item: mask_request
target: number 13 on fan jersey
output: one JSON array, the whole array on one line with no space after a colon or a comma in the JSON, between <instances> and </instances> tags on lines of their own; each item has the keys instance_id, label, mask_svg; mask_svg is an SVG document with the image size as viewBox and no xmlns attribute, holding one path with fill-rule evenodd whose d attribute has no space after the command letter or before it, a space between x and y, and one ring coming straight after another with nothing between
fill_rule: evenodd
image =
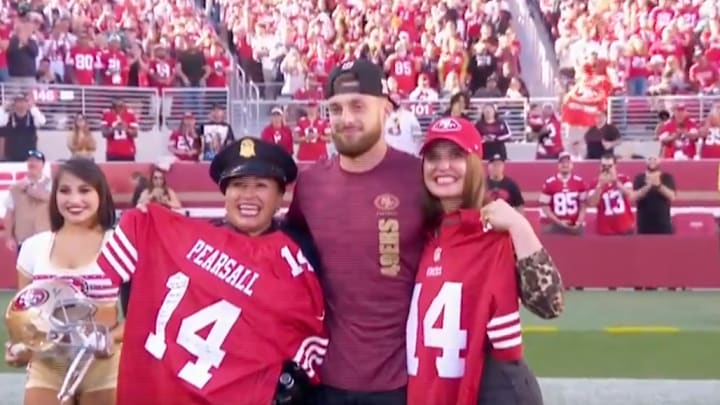
<instances>
[{"instance_id":1,"label":"number 13 on fan jersey","mask_svg":"<svg viewBox=\"0 0 720 405\"><path fill-rule=\"evenodd\" d=\"M462 330L461 324L462 283L456 282L445 282L438 293L433 299L427 309L420 324L419 319L419 305L420 295L423 287L421 283L416 284L413 293L407 325L407 355L408 373L413 376L417 376L419 371L418 336L421 329L423 338L422 347L440 349L441 355L434 360L438 377L445 378L461 378L465 372L465 360L461 355L461 351L467 349L468 337L467 330ZM440 319L442 327L435 327Z\"/></svg>"}]
</instances>

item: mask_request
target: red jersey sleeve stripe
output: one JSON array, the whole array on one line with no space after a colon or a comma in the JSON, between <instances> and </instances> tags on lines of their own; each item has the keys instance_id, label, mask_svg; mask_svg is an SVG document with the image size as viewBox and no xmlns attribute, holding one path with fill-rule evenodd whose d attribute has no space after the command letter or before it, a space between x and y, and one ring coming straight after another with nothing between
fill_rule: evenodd
<instances>
[{"instance_id":1,"label":"red jersey sleeve stripe","mask_svg":"<svg viewBox=\"0 0 720 405\"><path fill-rule=\"evenodd\" d=\"M102 255L109 264L113 271L125 282L129 281L135 271L137 260L137 251L119 226L114 231L112 238L105 245L102 250Z\"/></svg>"},{"instance_id":2,"label":"red jersey sleeve stripe","mask_svg":"<svg viewBox=\"0 0 720 405\"><path fill-rule=\"evenodd\" d=\"M327 351L328 339L317 336L309 336L301 343L299 348L293 359L293 361L303 369L310 379L316 380L317 370L323 362Z\"/></svg>"}]
</instances>

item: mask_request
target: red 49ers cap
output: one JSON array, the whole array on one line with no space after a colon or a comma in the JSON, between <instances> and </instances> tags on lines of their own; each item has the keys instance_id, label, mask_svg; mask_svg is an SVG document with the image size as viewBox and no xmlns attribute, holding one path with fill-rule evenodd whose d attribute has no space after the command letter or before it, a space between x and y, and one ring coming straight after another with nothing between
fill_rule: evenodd
<instances>
[{"instance_id":1,"label":"red 49ers cap","mask_svg":"<svg viewBox=\"0 0 720 405\"><path fill-rule=\"evenodd\" d=\"M479 132L471 122L463 118L453 117L444 117L432 123L428 129L425 139L420 151L420 155L424 154L429 145L441 140L452 142L468 153L474 153L482 158L483 153L482 138Z\"/></svg>"}]
</instances>

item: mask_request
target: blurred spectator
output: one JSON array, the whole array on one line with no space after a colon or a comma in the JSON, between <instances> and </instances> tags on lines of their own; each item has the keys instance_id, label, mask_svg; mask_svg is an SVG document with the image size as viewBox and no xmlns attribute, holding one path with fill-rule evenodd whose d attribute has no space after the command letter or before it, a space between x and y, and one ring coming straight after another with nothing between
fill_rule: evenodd
<instances>
[{"instance_id":1,"label":"blurred spectator","mask_svg":"<svg viewBox=\"0 0 720 405\"><path fill-rule=\"evenodd\" d=\"M201 153L200 151L201 160L207 161L211 161L220 149L229 143L233 142L235 138L232 126L226 121L225 114L225 107L221 105L214 105L210 114L210 118L208 122L201 124L199 133L201 142Z\"/></svg>"},{"instance_id":2,"label":"blurred spectator","mask_svg":"<svg viewBox=\"0 0 720 405\"><path fill-rule=\"evenodd\" d=\"M506 142L510 140L512 136L510 129L504 119L498 116L497 112L494 106L490 104L485 104L480 106L480 118L476 121L475 126L482 136L483 148L483 159L487 160L495 156L500 156L504 162L507 158Z\"/></svg>"},{"instance_id":3,"label":"blurred spectator","mask_svg":"<svg viewBox=\"0 0 720 405\"><path fill-rule=\"evenodd\" d=\"M585 159L600 159L603 155L610 154L614 154L614 148L618 146L622 141L620 132L615 125L607 122L607 116L603 111L597 114L597 123L587 131L585 135L585 148L586 152Z\"/></svg>"},{"instance_id":4,"label":"blurred spectator","mask_svg":"<svg viewBox=\"0 0 720 405\"><path fill-rule=\"evenodd\" d=\"M179 68L178 73L183 85L187 87L205 87L207 78L211 72L210 68L207 66L207 62L204 54L194 43L189 43L177 49L177 60Z\"/></svg>"},{"instance_id":5,"label":"blurred spectator","mask_svg":"<svg viewBox=\"0 0 720 405\"><path fill-rule=\"evenodd\" d=\"M393 104L394 110L388 117L385 122L384 136L387 143L394 148L416 156L418 156L422 142L422 129L415 114L409 110L396 99L394 99Z\"/></svg>"},{"instance_id":6,"label":"blurred spectator","mask_svg":"<svg viewBox=\"0 0 720 405\"><path fill-rule=\"evenodd\" d=\"M499 199L505 200L511 206L522 212L523 207L525 203L521 190L518 184L504 173L505 165L505 158L497 153L489 158L488 168L487 189L486 196L487 202Z\"/></svg>"},{"instance_id":7,"label":"blurred spectator","mask_svg":"<svg viewBox=\"0 0 720 405\"><path fill-rule=\"evenodd\" d=\"M452 95L448 109L441 115L445 116L460 117L472 121L472 119L467 115L466 111L470 105L470 101L468 96L464 93L460 92Z\"/></svg>"},{"instance_id":8,"label":"blurred spectator","mask_svg":"<svg viewBox=\"0 0 720 405\"><path fill-rule=\"evenodd\" d=\"M572 156L566 152L562 152L558 158L558 173L544 182L539 200L545 218L543 232L575 235L579 235L583 233L585 222L586 209L587 187L583 179L572 172L573 167Z\"/></svg>"},{"instance_id":9,"label":"blurred spectator","mask_svg":"<svg viewBox=\"0 0 720 405\"><path fill-rule=\"evenodd\" d=\"M395 52L389 56L385 62L385 70L389 73L389 77L393 78L397 81L399 94L403 97L407 97L414 89L417 82L417 78L420 70L420 60L416 57L408 52L408 44L404 41L398 41L395 45Z\"/></svg>"},{"instance_id":10,"label":"blurred spectator","mask_svg":"<svg viewBox=\"0 0 720 405\"><path fill-rule=\"evenodd\" d=\"M155 46L153 57L149 62L149 75L150 83L160 91L164 88L170 87L174 87L181 73L179 64L171 58L167 48L165 44L159 44Z\"/></svg>"},{"instance_id":11,"label":"blurred spectator","mask_svg":"<svg viewBox=\"0 0 720 405\"><path fill-rule=\"evenodd\" d=\"M276 107L271 110L270 123L261 131L261 139L280 146L291 155L294 155L294 146L292 130L286 125L283 111L281 107Z\"/></svg>"},{"instance_id":12,"label":"blurred spectator","mask_svg":"<svg viewBox=\"0 0 720 405\"><path fill-rule=\"evenodd\" d=\"M58 84L62 83L62 78L59 74L52 70L49 59L45 58L40 60L37 70L36 82L44 84Z\"/></svg>"},{"instance_id":13,"label":"blurred spectator","mask_svg":"<svg viewBox=\"0 0 720 405\"><path fill-rule=\"evenodd\" d=\"M147 188L141 192L139 199L138 204L143 205L153 202L164 206L171 209L181 209L181 203L177 195L167 184L165 172L156 167L154 167L151 172L150 181Z\"/></svg>"},{"instance_id":14,"label":"blurred spectator","mask_svg":"<svg viewBox=\"0 0 720 405\"><path fill-rule=\"evenodd\" d=\"M135 161L136 150L135 139L138 134L138 123L136 115L126 107L125 101L118 99L113 102L110 109L106 110L103 115L101 122L102 126L101 129L103 137L106 139L106 161Z\"/></svg>"},{"instance_id":15,"label":"blurred spectator","mask_svg":"<svg viewBox=\"0 0 720 405\"><path fill-rule=\"evenodd\" d=\"M408 97L409 101L437 101L439 98L439 94L435 89L431 87L430 82L428 75L423 73L418 76L417 87L411 91Z\"/></svg>"},{"instance_id":16,"label":"blurred spectator","mask_svg":"<svg viewBox=\"0 0 720 405\"><path fill-rule=\"evenodd\" d=\"M563 147L561 131L561 124L551 104L546 104L543 106L535 105L531 105L528 115L526 132L528 141L533 141L537 142L536 159L540 160L545 159L557 159L563 151Z\"/></svg>"},{"instance_id":17,"label":"blurred spectator","mask_svg":"<svg viewBox=\"0 0 720 405\"><path fill-rule=\"evenodd\" d=\"M313 101L307 105L306 111L306 115L298 120L295 130L295 138L298 145L297 155L296 157L298 161L317 161L328 157L328 152L327 148L331 133L331 130L327 121L319 116L318 111L319 108L317 102Z\"/></svg>"},{"instance_id":18,"label":"blurred spectator","mask_svg":"<svg viewBox=\"0 0 720 405\"><path fill-rule=\"evenodd\" d=\"M628 235L634 233L635 225L635 217L631 207L634 200L633 184L629 177L617 171L617 161L615 155L605 154L600 161L600 172L598 178L589 186L587 203L589 207L597 207L596 232L601 235Z\"/></svg>"},{"instance_id":19,"label":"blurred spectator","mask_svg":"<svg viewBox=\"0 0 720 405\"><path fill-rule=\"evenodd\" d=\"M680 102L674 106L672 115L669 120L661 124L657 130L657 137L661 144L660 156L666 159L685 160L695 158L697 153L697 141L700 137L699 126L689 114L685 105Z\"/></svg>"},{"instance_id":20,"label":"blurred spectator","mask_svg":"<svg viewBox=\"0 0 720 405\"><path fill-rule=\"evenodd\" d=\"M75 118L71 131L68 137L67 145L72 157L81 157L91 159L93 159L97 147L96 142L92 134L85 118L82 114L78 114Z\"/></svg>"},{"instance_id":21,"label":"blurred spectator","mask_svg":"<svg viewBox=\"0 0 720 405\"><path fill-rule=\"evenodd\" d=\"M494 74L488 78L485 86L477 90L473 95L473 97L480 98L500 98L505 96L498 87L497 78Z\"/></svg>"},{"instance_id":22,"label":"blurred spectator","mask_svg":"<svg viewBox=\"0 0 720 405\"><path fill-rule=\"evenodd\" d=\"M43 174L43 170L45 163L45 157L43 153L37 150L29 150L23 160L27 162L27 176L10 187L9 194L5 202L6 212L4 219L5 241L6 247L14 253L18 253L22 244L27 238L50 229L49 201L52 185L51 179Z\"/></svg>"},{"instance_id":23,"label":"blurred spectator","mask_svg":"<svg viewBox=\"0 0 720 405\"><path fill-rule=\"evenodd\" d=\"M229 84L228 79L232 73L232 63L226 52L222 48L222 44L216 43L210 47L206 61L208 69L208 73L206 79L206 85L209 87L225 87Z\"/></svg>"},{"instance_id":24,"label":"blurred spectator","mask_svg":"<svg viewBox=\"0 0 720 405\"><path fill-rule=\"evenodd\" d=\"M299 93L297 92L308 91L312 88L312 84L308 82L309 76L308 77L307 67L303 61L296 48L292 47L283 60L280 65L280 70L283 80L283 84L280 93L285 96L290 96L303 93Z\"/></svg>"},{"instance_id":25,"label":"blurred spectator","mask_svg":"<svg viewBox=\"0 0 720 405\"><path fill-rule=\"evenodd\" d=\"M128 82L128 76L130 68L130 60L121 47L121 40L120 36L116 34L112 34L108 41L108 47L107 51L101 53L98 62L103 85L108 86L127 86Z\"/></svg>"},{"instance_id":26,"label":"blurred spectator","mask_svg":"<svg viewBox=\"0 0 720 405\"><path fill-rule=\"evenodd\" d=\"M130 180L130 184L133 189L133 192L131 200L131 204L133 207L138 205L141 195L145 189L147 189L149 182L145 175L142 172L136 171L131 174Z\"/></svg>"},{"instance_id":27,"label":"blurred spectator","mask_svg":"<svg viewBox=\"0 0 720 405\"><path fill-rule=\"evenodd\" d=\"M36 105L32 95L16 95L11 106L0 109L0 137L3 141L3 156L6 161L17 162L21 162L26 161L29 151L37 149L38 136L37 131L38 127L42 127L46 122L46 118Z\"/></svg>"},{"instance_id":28,"label":"blurred spectator","mask_svg":"<svg viewBox=\"0 0 720 405\"><path fill-rule=\"evenodd\" d=\"M198 129L194 115L190 112L186 112L180 124L179 128L172 132L169 139L168 149L175 157L181 161L198 161L200 153L200 137L198 133Z\"/></svg>"},{"instance_id":29,"label":"blurred spectator","mask_svg":"<svg viewBox=\"0 0 720 405\"><path fill-rule=\"evenodd\" d=\"M699 154L702 159L720 159L720 103L714 102L712 106L711 110L703 125L700 130L700 150Z\"/></svg>"},{"instance_id":30,"label":"blurred spectator","mask_svg":"<svg viewBox=\"0 0 720 405\"><path fill-rule=\"evenodd\" d=\"M23 8L18 10L20 18L16 21L13 34L10 38L7 50L7 61L8 65L9 81L24 84L34 84L36 75L36 60L39 54L38 42L32 37L34 28L33 23L28 16L29 6L27 10Z\"/></svg>"},{"instance_id":31,"label":"blurred spectator","mask_svg":"<svg viewBox=\"0 0 720 405\"><path fill-rule=\"evenodd\" d=\"M94 83L95 79L95 67L100 63L96 63L96 57L97 51L90 43L90 38L88 34L82 33L78 38L75 46L71 47L67 55L66 62L66 77L70 83L81 85L90 85Z\"/></svg>"},{"instance_id":32,"label":"blurred spectator","mask_svg":"<svg viewBox=\"0 0 720 405\"><path fill-rule=\"evenodd\" d=\"M131 44L129 51L129 63L130 61L128 72L128 86L133 87L148 87L150 84L150 67L141 47L139 44Z\"/></svg>"},{"instance_id":33,"label":"blurred spectator","mask_svg":"<svg viewBox=\"0 0 720 405\"><path fill-rule=\"evenodd\" d=\"M486 87L488 78L498 71L497 60L494 54L488 46L488 43L484 41L479 41L471 48L472 54L469 65L470 77L470 84L469 89L473 94L482 88Z\"/></svg>"},{"instance_id":34,"label":"blurred spectator","mask_svg":"<svg viewBox=\"0 0 720 405\"><path fill-rule=\"evenodd\" d=\"M673 234L673 229L671 218L671 205L676 196L676 187L674 177L669 173L663 172L660 168L658 157L649 157L647 161L647 167L646 171L635 176L633 186L637 208L637 233L642 234Z\"/></svg>"}]
</instances>

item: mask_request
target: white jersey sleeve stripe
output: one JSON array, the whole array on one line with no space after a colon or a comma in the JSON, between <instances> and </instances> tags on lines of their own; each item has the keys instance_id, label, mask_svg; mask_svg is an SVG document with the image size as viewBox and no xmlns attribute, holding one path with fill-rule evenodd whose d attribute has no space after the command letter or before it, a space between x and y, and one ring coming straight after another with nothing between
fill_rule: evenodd
<instances>
[{"instance_id":1,"label":"white jersey sleeve stripe","mask_svg":"<svg viewBox=\"0 0 720 405\"><path fill-rule=\"evenodd\" d=\"M498 326L506 324L520 319L519 311L516 311L509 314L492 318L486 327L490 328L494 328Z\"/></svg>"},{"instance_id":2,"label":"white jersey sleeve stripe","mask_svg":"<svg viewBox=\"0 0 720 405\"><path fill-rule=\"evenodd\" d=\"M518 346L522 345L522 339L521 335L511 339L496 341L492 343L494 348L499 350L512 348Z\"/></svg>"},{"instance_id":3,"label":"white jersey sleeve stripe","mask_svg":"<svg viewBox=\"0 0 720 405\"><path fill-rule=\"evenodd\" d=\"M104 247L102 248L101 253L102 257L109 263L113 271L121 278L124 283L130 280L130 275L127 270L122 267L115 258L113 253L108 249L109 243L106 243Z\"/></svg>"},{"instance_id":4,"label":"white jersey sleeve stripe","mask_svg":"<svg viewBox=\"0 0 720 405\"><path fill-rule=\"evenodd\" d=\"M116 236L117 240L128 253L133 260L133 262L137 262L138 258L137 251L134 246L127 237L121 228L117 227L114 232L114 236Z\"/></svg>"},{"instance_id":5,"label":"white jersey sleeve stripe","mask_svg":"<svg viewBox=\"0 0 720 405\"><path fill-rule=\"evenodd\" d=\"M493 330L488 330L487 334L490 339L494 340L513 335L517 334L521 332L521 324L518 322L512 324L509 326Z\"/></svg>"},{"instance_id":6,"label":"white jersey sleeve stripe","mask_svg":"<svg viewBox=\"0 0 720 405\"><path fill-rule=\"evenodd\" d=\"M134 273L136 265L137 259L134 260L128 257L125 250L118 244L118 238L112 237L106 245L111 253L112 252L116 259L119 259L124 268L130 273Z\"/></svg>"}]
</instances>

